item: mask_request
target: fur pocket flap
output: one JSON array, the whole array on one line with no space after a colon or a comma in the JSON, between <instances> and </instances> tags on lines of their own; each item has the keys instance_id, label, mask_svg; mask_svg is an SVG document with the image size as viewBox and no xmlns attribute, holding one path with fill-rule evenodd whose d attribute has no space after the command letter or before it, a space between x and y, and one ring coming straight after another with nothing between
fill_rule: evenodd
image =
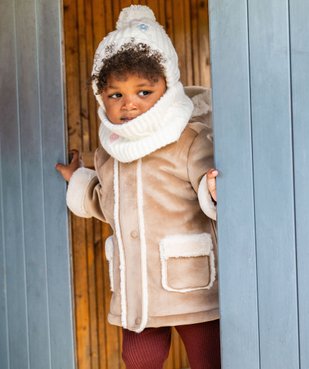
<instances>
[{"instance_id":1,"label":"fur pocket flap","mask_svg":"<svg viewBox=\"0 0 309 369\"><path fill-rule=\"evenodd\" d=\"M203 289L210 289L214 283L216 274L213 247L211 235L207 233L184 235L175 235L166 237L160 241L160 253L162 272L162 282L163 288L169 291L180 292L188 292Z\"/></svg>"}]
</instances>

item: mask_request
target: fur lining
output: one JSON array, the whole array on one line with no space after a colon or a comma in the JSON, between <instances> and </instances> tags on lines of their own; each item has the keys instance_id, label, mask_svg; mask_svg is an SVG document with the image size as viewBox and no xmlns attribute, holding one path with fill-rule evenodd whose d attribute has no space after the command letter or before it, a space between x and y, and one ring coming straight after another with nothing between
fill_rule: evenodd
<instances>
[{"instance_id":1,"label":"fur lining","mask_svg":"<svg viewBox=\"0 0 309 369\"><path fill-rule=\"evenodd\" d=\"M160 241L160 256L162 267L162 287L168 291L185 293L203 289L210 289L213 285L216 275L215 263L212 240L210 234L206 233L201 234L185 235L175 235L166 237ZM210 260L210 280L208 285L200 287L184 288L178 288L176 289L169 286L167 275L167 262L169 258L182 258L197 257L200 256L208 256Z\"/></svg>"},{"instance_id":2,"label":"fur lining","mask_svg":"<svg viewBox=\"0 0 309 369\"><path fill-rule=\"evenodd\" d=\"M216 207L207 188L207 175L205 174L200 182L198 189L198 198L200 206L203 212L210 218L214 220L216 220Z\"/></svg>"},{"instance_id":3,"label":"fur lining","mask_svg":"<svg viewBox=\"0 0 309 369\"><path fill-rule=\"evenodd\" d=\"M137 191L138 213L139 224L140 238L141 260L141 266L142 276L141 280L142 284L142 315L140 327L136 330L137 334L144 330L146 326L148 318L148 282L147 259L147 247L145 235L144 217L143 206L143 195L142 172L142 161L143 160L139 159L137 165Z\"/></svg>"},{"instance_id":4,"label":"fur lining","mask_svg":"<svg viewBox=\"0 0 309 369\"><path fill-rule=\"evenodd\" d=\"M119 221L119 173L118 162L115 158L114 163L114 196L115 200L114 209L114 213L115 231L119 250L120 268L119 266L120 272L120 279L121 301L121 320L123 328L127 328L127 310L126 287L126 282L125 277L126 267L125 262L124 249L121 235L121 231Z\"/></svg>"},{"instance_id":5,"label":"fur lining","mask_svg":"<svg viewBox=\"0 0 309 369\"><path fill-rule=\"evenodd\" d=\"M92 217L86 210L84 205L86 193L87 193L87 189L90 183L96 176L96 171L81 167L74 172L69 182L66 197L66 201L67 205L71 211L79 217L90 218Z\"/></svg>"},{"instance_id":6,"label":"fur lining","mask_svg":"<svg viewBox=\"0 0 309 369\"><path fill-rule=\"evenodd\" d=\"M160 250L162 258L166 260L171 257L194 257L208 255L212 249L212 244L211 235L207 233L203 233L201 234L193 234L177 235L169 236L160 241Z\"/></svg>"},{"instance_id":7,"label":"fur lining","mask_svg":"<svg viewBox=\"0 0 309 369\"><path fill-rule=\"evenodd\" d=\"M113 262L113 243L112 236L110 236L106 239L105 244L105 252L106 258L108 262L109 266L109 270L110 286L111 291L114 291L114 281Z\"/></svg>"}]
</instances>

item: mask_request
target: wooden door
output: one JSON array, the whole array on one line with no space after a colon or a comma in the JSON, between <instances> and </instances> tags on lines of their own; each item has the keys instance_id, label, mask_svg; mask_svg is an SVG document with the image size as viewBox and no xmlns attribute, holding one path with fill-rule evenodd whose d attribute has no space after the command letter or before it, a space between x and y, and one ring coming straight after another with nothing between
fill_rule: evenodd
<instances>
[{"instance_id":1,"label":"wooden door","mask_svg":"<svg viewBox=\"0 0 309 369\"><path fill-rule=\"evenodd\" d=\"M210 8L213 104L216 164L220 171L218 182L218 220L221 318L223 355L222 360L224 369L305 369L309 367L308 333L309 329L308 249L309 239L309 191L309 57L308 24L309 4L307 0L286 1L278 0L210 0Z\"/></svg>"},{"instance_id":2,"label":"wooden door","mask_svg":"<svg viewBox=\"0 0 309 369\"><path fill-rule=\"evenodd\" d=\"M85 164L90 167L93 165L93 154L98 144L98 122L95 100L91 91L86 84L91 72L94 50L105 34L113 30L120 11L123 7L133 4L145 4L151 7L160 23L164 25L178 52L183 84L210 86L210 68L208 26L208 1L186 0L171 1L155 0L142 1L82 0L64 0L64 11L67 96L68 130L69 149L77 148L81 151ZM104 253L104 241L110 233L109 227L96 220L87 220L72 216L72 231L75 303L77 357L79 369L105 369L124 368L121 358L121 330L108 324L106 320L110 297L107 266ZM165 369L177 369L189 367L187 361L183 346L177 335L174 335L170 356Z\"/></svg>"}]
</instances>

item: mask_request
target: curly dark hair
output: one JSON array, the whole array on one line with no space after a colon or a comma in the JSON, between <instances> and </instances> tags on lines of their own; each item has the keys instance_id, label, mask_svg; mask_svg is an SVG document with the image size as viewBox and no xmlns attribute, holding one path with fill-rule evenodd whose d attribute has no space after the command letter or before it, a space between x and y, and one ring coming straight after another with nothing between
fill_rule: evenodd
<instances>
[{"instance_id":1,"label":"curly dark hair","mask_svg":"<svg viewBox=\"0 0 309 369\"><path fill-rule=\"evenodd\" d=\"M141 43L135 44L131 42L125 44L113 55L102 60L103 66L97 75L93 75L91 79L96 81L97 90L97 94L101 94L104 89L107 85L108 78L112 75L120 79L125 77L128 73L137 75L145 78L151 81L157 81L161 77L165 78L164 72L165 72L163 64L165 60L161 53L155 50L152 50L148 45Z\"/></svg>"}]
</instances>

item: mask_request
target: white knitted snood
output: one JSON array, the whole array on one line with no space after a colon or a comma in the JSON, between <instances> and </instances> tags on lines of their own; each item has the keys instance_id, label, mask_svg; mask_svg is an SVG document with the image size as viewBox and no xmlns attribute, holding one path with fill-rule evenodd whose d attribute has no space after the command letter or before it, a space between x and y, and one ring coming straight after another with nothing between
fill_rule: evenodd
<instances>
[{"instance_id":1,"label":"white knitted snood","mask_svg":"<svg viewBox=\"0 0 309 369\"><path fill-rule=\"evenodd\" d=\"M193 104L190 99L185 94L182 83L178 82L175 86L169 88L166 92L151 109L132 120L123 124L114 124L109 121L104 110L101 106L98 111L101 122L99 130L99 135L100 141L104 149L114 158L121 162L130 162L143 157L158 149L178 140L182 132L190 119L193 109Z\"/></svg>"}]
</instances>

